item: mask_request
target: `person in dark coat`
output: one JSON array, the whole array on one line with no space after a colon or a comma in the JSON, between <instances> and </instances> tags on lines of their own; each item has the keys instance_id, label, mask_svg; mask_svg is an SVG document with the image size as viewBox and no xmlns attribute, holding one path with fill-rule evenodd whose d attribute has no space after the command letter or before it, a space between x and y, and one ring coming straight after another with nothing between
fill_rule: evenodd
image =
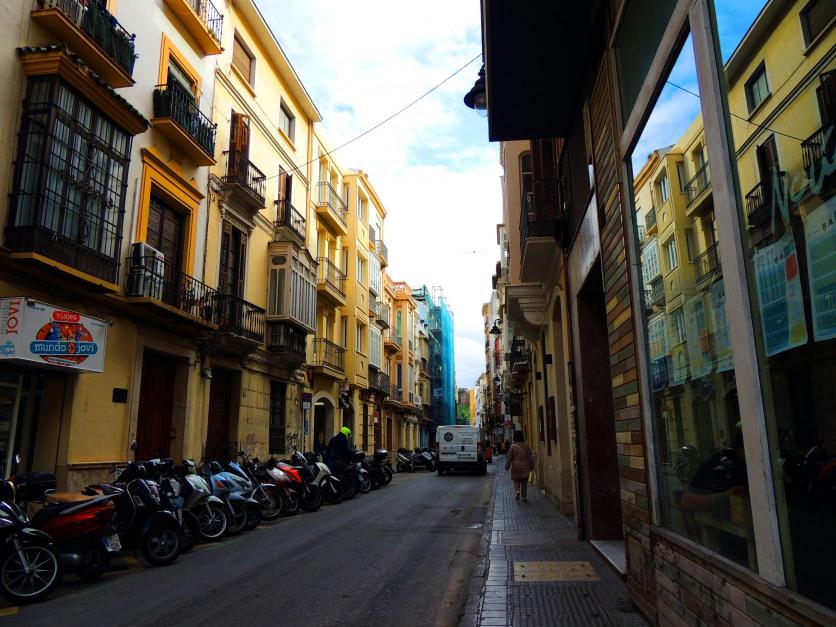
<instances>
[{"instance_id":1,"label":"person in dark coat","mask_svg":"<svg viewBox=\"0 0 836 627\"><path fill-rule=\"evenodd\" d=\"M325 462L334 473L339 472L350 460L351 452L349 444L349 439L351 436L351 430L347 427L343 426L337 434L331 438L328 444L328 456Z\"/></svg>"}]
</instances>

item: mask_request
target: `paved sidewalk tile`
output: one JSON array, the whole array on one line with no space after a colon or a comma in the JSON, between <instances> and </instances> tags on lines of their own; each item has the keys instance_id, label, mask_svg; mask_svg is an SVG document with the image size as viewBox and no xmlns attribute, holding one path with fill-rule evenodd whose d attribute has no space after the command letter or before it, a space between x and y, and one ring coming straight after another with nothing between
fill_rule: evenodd
<instances>
[{"instance_id":1,"label":"paved sidewalk tile","mask_svg":"<svg viewBox=\"0 0 836 627\"><path fill-rule=\"evenodd\" d=\"M534 627L560 625L644 627L647 623L629 600L623 581L589 544L578 540L574 524L564 516L537 490L529 485L528 502L516 502L509 475L504 469L504 458L500 457L495 461L496 472L494 492L484 529L479 559L470 586L470 595L458 627Z\"/></svg>"}]
</instances>

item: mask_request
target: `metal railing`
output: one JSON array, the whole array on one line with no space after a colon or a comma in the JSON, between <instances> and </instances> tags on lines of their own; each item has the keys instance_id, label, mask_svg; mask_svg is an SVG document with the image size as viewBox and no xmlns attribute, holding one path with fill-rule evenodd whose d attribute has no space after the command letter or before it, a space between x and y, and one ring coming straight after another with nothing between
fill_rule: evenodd
<instances>
[{"instance_id":1,"label":"metal railing","mask_svg":"<svg viewBox=\"0 0 836 627\"><path fill-rule=\"evenodd\" d=\"M237 296L226 294L218 294L216 300L218 304L217 311L218 317L217 321L221 330L226 331L259 343L263 343L265 330L265 310Z\"/></svg>"},{"instance_id":2,"label":"metal railing","mask_svg":"<svg viewBox=\"0 0 836 627\"><path fill-rule=\"evenodd\" d=\"M217 124L215 124L198 109L193 95L176 82L172 81L167 84L157 85L153 93L153 102L154 118L170 118L188 134L209 155L214 157Z\"/></svg>"},{"instance_id":3,"label":"metal railing","mask_svg":"<svg viewBox=\"0 0 836 627\"><path fill-rule=\"evenodd\" d=\"M263 206L265 199L265 186L266 176L249 160L245 154L237 150L229 150L224 152L227 161L226 166L226 174L223 179L224 186L237 185L246 190L258 199Z\"/></svg>"},{"instance_id":4,"label":"metal railing","mask_svg":"<svg viewBox=\"0 0 836 627\"><path fill-rule=\"evenodd\" d=\"M831 158L836 148L836 129L833 125L820 128L803 142L801 144L804 168L807 173L817 180L822 167L824 158Z\"/></svg>"},{"instance_id":5,"label":"metal railing","mask_svg":"<svg viewBox=\"0 0 836 627\"><path fill-rule=\"evenodd\" d=\"M557 213L558 204L557 199L558 184L556 180L539 181L535 186L535 191L524 196L521 210L519 227L521 240L537 237L557 237Z\"/></svg>"},{"instance_id":6,"label":"metal railing","mask_svg":"<svg viewBox=\"0 0 836 627\"><path fill-rule=\"evenodd\" d=\"M277 201L277 217L274 224L277 228L284 227L288 227L304 240L306 235L306 221L304 216L296 210L289 200Z\"/></svg>"},{"instance_id":7,"label":"metal railing","mask_svg":"<svg viewBox=\"0 0 836 627\"><path fill-rule=\"evenodd\" d=\"M512 342L510 354L510 360L511 364L527 361L528 357L528 352L525 341L521 339L514 339Z\"/></svg>"},{"instance_id":8,"label":"metal railing","mask_svg":"<svg viewBox=\"0 0 836 627\"><path fill-rule=\"evenodd\" d=\"M317 206L325 206L329 208L345 227L347 224L347 217L348 209L346 204L340 195L329 182L324 181L317 184L318 192Z\"/></svg>"},{"instance_id":9,"label":"metal railing","mask_svg":"<svg viewBox=\"0 0 836 627\"><path fill-rule=\"evenodd\" d=\"M664 285L663 281L659 279L651 282L650 287L645 290L646 301L647 307L652 307L664 303L665 300Z\"/></svg>"},{"instance_id":10,"label":"metal railing","mask_svg":"<svg viewBox=\"0 0 836 627\"><path fill-rule=\"evenodd\" d=\"M645 215L645 228L647 234L656 224L656 212L655 207L651 207Z\"/></svg>"},{"instance_id":11,"label":"metal railing","mask_svg":"<svg viewBox=\"0 0 836 627\"><path fill-rule=\"evenodd\" d=\"M219 302L217 290L188 275L172 264L152 255L136 257L132 256L127 258L128 269L126 285L127 296L142 297L150 297L201 320L214 323L218 320L217 306Z\"/></svg>"},{"instance_id":12,"label":"metal railing","mask_svg":"<svg viewBox=\"0 0 836 627\"><path fill-rule=\"evenodd\" d=\"M383 240L377 239L375 242L376 251L383 261L384 263L388 263L388 249Z\"/></svg>"},{"instance_id":13,"label":"metal railing","mask_svg":"<svg viewBox=\"0 0 836 627\"><path fill-rule=\"evenodd\" d=\"M72 22L89 37L112 59L130 75L132 74L136 57L135 52L135 35L128 32L105 7L101 0L89 0L85 3L78 0L39 0L41 6L45 9L59 9Z\"/></svg>"},{"instance_id":14,"label":"metal railing","mask_svg":"<svg viewBox=\"0 0 836 627\"><path fill-rule=\"evenodd\" d=\"M707 280L720 270L720 259L718 243L715 242L702 253L695 257L694 262L696 266L697 281L702 282Z\"/></svg>"},{"instance_id":15,"label":"metal railing","mask_svg":"<svg viewBox=\"0 0 836 627\"><path fill-rule=\"evenodd\" d=\"M391 309L384 301L378 300L376 303L376 309L375 313L378 321L384 323L387 328L389 327L389 322L391 313Z\"/></svg>"},{"instance_id":16,"label":"metal railing","mask_svg":"<svg viewBox=\"0 0 836 627\"><path fill-rule=\"evenodd\" d=\"M210 0L186 0L187 4L192 8L204 24L212 37L220 44L222 39L223 16L212 3Z\"/></svg>"},{"instance_id":17,"label":"metal railing","mask_svg":"<svg viewBox=\"0 0 836 627\"><path fill-rule=\"evenodd\" d=\"M269 321L266 328L267 330L266 345L268 352L283 354L300 362L305 360L306 352L306 344L307 334L302 330L288 323L280 321Z\"/></svg>"},{"instance_id":18,"label":"metal railing","mask_svg":"<svg viewBox=\"0 0 836 627\"><path fill-rule=\"evenodd\" d=\"M343 296L346 295L345 289L346 277L345 273L340 270L333 261L326 257L319 257L317 260L319 265L318 270L318 283L329 286Z\"/></svg>"},{"instance_id":19,"label":"metal railing","mask_svg":"<svg viewBox=\"0 0 836 627\"><path fill-rule=\"evenodd\" d=\"M314 360L312 365L317 366L326 366L336 370L343 371L345 360L345 349L330 340L323 338L314 338Z\"/></svg>"},{"instance_id":20,"label":"metal railing","mask_svg":"<svg viewBox=\"0 0 836 627\"><path fill-rule=\"evenodd\" d=\"M368 372L369 387L385 394L389 396L391 384L390 376L382 371L369 367Z\"/></svg>"},{"instance_id":21,"label":"metal railing","mask_svg":"<svg viewBox=\"0 0 836 627\"><path fill-rule=\"evenodd\" d=\"M774 189L773 177L767 180L763 180L754 187L745 197L746 205L747 222L751 225L763 222L770 214L769 208L773 198L776 194L780 197L783 193L785 185L786 172L782 171L777 171L778 190Z\"/></svg>"},{"instance_id":22,"label":"metal railing","mask_svg":"<svg viewBox=\"0 0 836 627\"><path fill-rule=\"evenodd\" d=\"M373 243L376 242L376 230L371 226L370 225L368 234L369 238L369 241Z\"/></svg>"},{"instance_id":23,"label":"metal railing","mask_svg":"<svg viewBox=\"0 0 836 627\"><path fill-rule=\"evenodd\" d=\"M402 387L398 386L396 382L391 382L390 387L390 395L391 399L398 402L402 402Z\"/></svg>"},{"instance_id":24,"label":"metal railing","mask_svg":"<svg viewBox=\"0 0 836 627\"><path fill-rule=\"evenodd\" d=\"M707 161L702 166L692 178L687 182L684 188L687 198L687 205L689 206L704 192L710 187L711 183L709 164Z\"/></svg>"},{"instance_id":25,"label":"metal railing","mask_svg":"<svg viewBox=\"0 0 836 627\"><path fill-rule=\"evenodd\" d=\"M393 329L390 329L384 333L384 341L394 344L399 347L402 345L402 335Z\"/></svg>"}]
</instances>

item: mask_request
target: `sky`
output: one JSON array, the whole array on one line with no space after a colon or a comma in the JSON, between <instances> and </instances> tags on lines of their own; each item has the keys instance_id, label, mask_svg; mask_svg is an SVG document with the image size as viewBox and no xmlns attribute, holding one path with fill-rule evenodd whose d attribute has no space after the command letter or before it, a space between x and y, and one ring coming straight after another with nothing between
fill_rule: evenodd
<instances>
[{"instance_id":1,"label":"sky","mask_svg":"<svg viewBox=\"0 0 836 627\"><path fill-rule=\"evenodd\" d=\"M441 286L454 314L457 386L471 388L484 367L484 342L481 304L490 298L490 279L500 251L496 243L496 224L501 221L499 145L487 142L487 121L463 105L462 98L477 78L479 59L403 114L333 155L340 167L365 170L387 210L383 238L389 250L389 273L394 281L403 280L413 286ZM479 2L425 0L419 3L373 1L337 2L332 0L255 0L321 113L327 141L333 148L362 133L426 92L481 53Z\"/></svg>"}]
</instances>

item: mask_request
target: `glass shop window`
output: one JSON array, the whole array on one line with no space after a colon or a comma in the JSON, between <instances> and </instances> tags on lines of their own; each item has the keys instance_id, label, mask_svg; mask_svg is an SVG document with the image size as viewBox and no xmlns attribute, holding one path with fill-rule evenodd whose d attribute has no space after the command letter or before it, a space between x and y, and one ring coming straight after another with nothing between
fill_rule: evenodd
<instances>
[{"instance_id":1,"label":"glass shop window","mask_svg":"<svg viewBox=\"0 0 836 627\"><path fill-rule=\"evenodd\" d=\"M761 355L763 400L767 419L787 585L820 603L836 609L832 572L836 559L836 320L836 56L832 53L836 45L836 2L800 1L781 4L769 2L750 7L735 0L715 0L721 55L725 66L728 116L740 189L738 203L756 340ZM764 71L771 92L752 115L748 109L755 84L750 77ZM755 42L751 32L761 33Z\"/></svg>"},{"instance_id":2,"label":"glass shop window","mask_svg":"<svg viewBox=\"0 0 836 627\"><path fill-rule=\"evenodd\" d=\"M713 248L713 203L710 185L697 202L691 202L687 187L671 183L668 176L705 144L700 99L691 37L687 38L631 156L634 223L656 237L644 237L640 254L646 301L645 325L655 439L661 525L751 569L757 569L754 533L738 405L735 371L728 330L721 258ZM648 219L648 211L637 208L655 206L661 209L658 221ZM657 274L660 256L664 273L661 282ZM712 262L710 273L700 264Z\"/></svg>"}]
</instances>

